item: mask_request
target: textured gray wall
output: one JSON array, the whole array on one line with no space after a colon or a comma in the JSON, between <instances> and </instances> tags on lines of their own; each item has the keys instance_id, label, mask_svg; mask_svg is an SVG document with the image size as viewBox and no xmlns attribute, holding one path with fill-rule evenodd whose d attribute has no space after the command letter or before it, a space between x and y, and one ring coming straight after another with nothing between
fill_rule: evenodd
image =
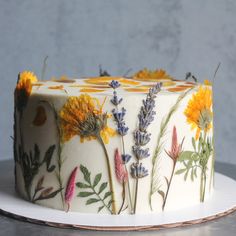
<instances>
[{"instance_id":1,"label":"textured gray wall","mask_svg":"<svg viewBox=\"0 0 236 236\"><path fill-rule=\"evenodd\" d=\"M18 72L27 69L35 71L40 76L43 58L47 55L49 56L47 76L59 76L65 74L69 76L97 75L99 63L112 74L124 74L130 67L135 71L145 66L151 68L162 67L175 77L181 79L187 71L192 71L198 79L211 78L219 61L222 63L214 84L215 120L215 128L217 160L236 163L235 147L236 143L236 103L235 99L236 79L236 0L179 0L93 0L39 0L0 0L0 76L1 80L0 91L0 159L12 158L12 142L10 138L12 134L13 112L13 92Z\"/></svg>"}]
</instances>

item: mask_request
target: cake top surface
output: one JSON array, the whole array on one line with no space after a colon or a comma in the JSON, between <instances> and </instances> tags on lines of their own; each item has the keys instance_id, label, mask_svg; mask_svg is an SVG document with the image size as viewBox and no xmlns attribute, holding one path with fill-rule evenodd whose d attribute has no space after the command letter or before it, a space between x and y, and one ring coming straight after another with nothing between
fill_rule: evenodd
<instances>
[{"instance_id":1,"label":"cake top surface","mask_svg":"<svg viewBox=\"0 0 236 236\"><path fill-rule=\"evenodd\" d=\"M35 79L31 80L32 88L32 94L43 94L65 96L76 96L82 93L88 93L96 95L113 95L113 90L110 85L112 80L118 81L120 85L119 89L119 93L128 95L129 94L146 94L149 90L149 88L153 87L157 83L162 83L161 93L168 94L174 94L183 92L189 89L197 88L200 84L193 80L177 80L168 75L165 71L161 69L152 71L147 69L144 69L139 71L133 75L128 77L103 76L93 77L83 77L78 79L72 78L68 78L67 76L63 76L59 78L51 78L51 80L41 80ZM209 83L205 83L206 85L210 85ZM32 73L30 72L24 72L27 73ZM30 76L34 76L33 74Z\"/></svg>"}]
</instances>

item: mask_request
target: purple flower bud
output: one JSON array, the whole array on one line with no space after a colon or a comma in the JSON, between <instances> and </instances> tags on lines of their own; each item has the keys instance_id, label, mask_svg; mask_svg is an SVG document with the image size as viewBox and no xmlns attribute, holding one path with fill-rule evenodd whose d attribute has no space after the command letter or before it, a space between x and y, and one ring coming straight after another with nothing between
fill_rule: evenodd
<instances>
[{"instance_id":1,"label":"purple flower bud","mask_svg":"<svg viewBox=\"0 0 236 236\"><path fill-rule=\"evenodd\" d=\"M115 89L119 87L120 87L120 83L118 81L114 80L113 79L109 85L111 87L114 89Z\"/></svg>"},{"instance_id":2,"label":"purple flower bud","mask_svg":"<svg viewBox=\"0 0 236 236\"><path fill-rule=\"evenodd\" d=\"M134 154L138 160L140 160L146 158L150 156L149 152L149 148L145 149L141 149L141 148L137 146L133 146L133 150Z\"/></svg>"},{"instance_id":3,"label":"purple flower bud","mask_svg":"<svg viewBox=\"0 0 236 236\"><path fill-rule=\"evenodd\" d=\"M139 146L143 146L147 144L150 140L150 138L151 134L149 133L139 131L141 130L136 130L134 133L134 135L135 145Z\"/></svg>"},{"instance_id":4,"label":"purple flower bud","mask_svg":"<svg viewBox=\"0 0 236 236\"><path fill-rule=\"evenodd\" d=\"M127 133L129 129L130 128L126 127L124 122L120 122L122 123L118 123L118 126L117 131L121 136L125 136Z\"/></svg>"},{"instance_id":5,"label":"purple flower bud","mask_svg":"<svg viewBox=\"0 0 236 236\"><path fill-rule=\"evenodd\" d=\"M130 161L131 157L131 155L127 154L122 154L121 156L124 164L126 164Z\"/></svg>"},{"instance_id":6,"label":"purple flower bud","mask_svg":"<svg viewBox=\"0 0 236 236\"><path fill-rule=\"evenodd\" d=\"M117 122L118 123L122 123L125 115L126 113L126 109L124 109L123 106L120 112L118 110L114 109L112 111L114 117Z\"/></svg>"},{"instance_id":7,"label":"purple flower bud","mask_svg":"<svg viewBox=\"0 0 236 236\"><path fill-rule=\"evenodd\" d=\"M113 105L117 106L118 105L122 102L123 99L121 98L119 99L115 94L112 99L109 101L111 101Z\"/></svg>"},{"instance_id":8,"label":"purple flower bud","mask_svg":"<svg viewBox=\"0 0 236 236\"><path fill-rule=\"evenodd\" d=\"M148 175L148 170L146 169L144 169L146 168L142 166L142 163L138 164L139 163L133 163L131 166L131 176L136 179L138 178L142 178Z\"/></svg>"}]
</instances>

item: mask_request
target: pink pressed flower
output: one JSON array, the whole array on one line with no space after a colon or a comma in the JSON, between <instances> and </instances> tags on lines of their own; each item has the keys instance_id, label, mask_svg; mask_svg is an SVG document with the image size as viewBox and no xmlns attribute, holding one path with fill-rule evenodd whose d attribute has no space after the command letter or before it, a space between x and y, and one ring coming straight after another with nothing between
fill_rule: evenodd
<instances>
[{"instance_id":1,"label":"pink pressed flower","mask_svg":"<svg viewBox=\"0 0 236 236\"><path fill-rule=\"evenodd\" d=\"M122 159L121 154L120 156L119 152L117 148L115 151L115 170L116 176L118 181L122 184L125 182L127 182L128 178L128 174L126 170L125 169Z\"/></svg>"},{"instance_id":2,"label":"pink pressed flower","mask_svg":"<svg viewBox=\"0 0 236 236\"><path fill-rule=\"evenodd\" d=\"M69 211L70 207L70 203L72 200L74 196L75 188L75 180L77 172L78 167L75 167L70 176L69 180L68 180L66 189L65 194L65 203L68 204L67 212Z\"/></svg>"},{"instance_id":3,"label":"pink pressed flower","mask_svg":"<svg viewBox=\"0 0 236 236\"><path fill-rule=\"evenodd\" d=\"M182 151L182 148L183 140L181 144L178 144L178 140L176 127L174 125L172 135L172 139L171 150L167 152L166 152L173 161L176 162Z\"/></svg>"}]
</instances>

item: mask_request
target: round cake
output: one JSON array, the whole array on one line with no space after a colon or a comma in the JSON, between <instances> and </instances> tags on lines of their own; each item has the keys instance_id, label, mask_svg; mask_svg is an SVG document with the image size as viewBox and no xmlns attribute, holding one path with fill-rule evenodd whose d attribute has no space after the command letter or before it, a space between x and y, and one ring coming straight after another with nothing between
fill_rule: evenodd
<instances>
[{"instance_id":1,"label":"round cake","mask_svg":"<svg viewBox=\"0 0 236 236\"><path fill-rule=\"evenodd\" d=\"M144 69L129 77L113 77L108 75L97 77L74 79L63 77L59 79L54 78L47 81L38 79L32 72L26 71L19 74L15 92L14 136L15 183L17 192L26 200L46 207L83 213L116 214L140 214L155 213L176 210L202 203L209 199L213 190L214 170L212 91L212 86L208 80L203 84L186 80L176 80L171 77L163 70L151 71Z\"/></svg>"}]
</instances>

